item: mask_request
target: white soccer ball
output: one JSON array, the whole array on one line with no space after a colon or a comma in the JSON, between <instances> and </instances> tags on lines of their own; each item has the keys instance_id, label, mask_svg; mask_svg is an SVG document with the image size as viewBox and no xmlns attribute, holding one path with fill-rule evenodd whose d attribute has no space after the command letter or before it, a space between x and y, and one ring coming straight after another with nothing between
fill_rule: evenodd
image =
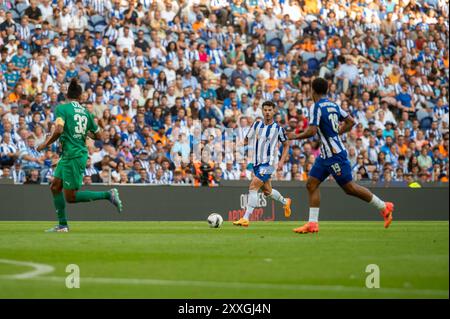
<instances>
[{"instance_id":1,"label":"white soccer ball","mask_svg":"<svg viewBox=\"0 0 450 319\"><path fill-rule=\"evenodd\" d=\"M208 223L211 228L217 228L221 226L223 222L223 220L222 216L216 213L212 213L208 216L207 221Z\"/></svg>"}]
</instances>

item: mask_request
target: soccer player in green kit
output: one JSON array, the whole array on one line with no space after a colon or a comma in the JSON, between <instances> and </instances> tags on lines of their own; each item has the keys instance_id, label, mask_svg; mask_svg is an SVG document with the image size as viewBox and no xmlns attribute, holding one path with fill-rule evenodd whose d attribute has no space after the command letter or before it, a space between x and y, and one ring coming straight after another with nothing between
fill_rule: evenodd
<instances>
[{"instance_id":1,"label":"soccer player in green kit","mask_svg":"<svg viewBox=\"0 0 450 319\"><path fill-rule=\"evenodd\" d=\"M78 101L82 93L82 87L73 79L68 88L67 99L67 103L58 105L55 111L55 120L56 128L49 138L42 144L38 146L37 150L41 151L48 147L53 143L59 139L62 146L62 155L54 174L54 178L51 184L51 189L53 196L53 201L55 206L59 224L53 228L46 231L49 232L68 232L69 230L65 208L66 208L65 201L69 203L89 202L99 200L108 200L116 207L119 213L123 210L123 206L116 188L108 191L79 191L82 181L88 157L88 152L86 144L86 136L100 140L100 129L95 122L93 117Z\"/></svg>"}]
</instances>

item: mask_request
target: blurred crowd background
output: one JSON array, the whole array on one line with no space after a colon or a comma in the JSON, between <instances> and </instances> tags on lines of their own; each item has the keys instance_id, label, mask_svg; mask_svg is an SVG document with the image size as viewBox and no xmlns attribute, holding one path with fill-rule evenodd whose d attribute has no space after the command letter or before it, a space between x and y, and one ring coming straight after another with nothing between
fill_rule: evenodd
<instances>
[{"instance_id":1,"label":"blurred crowd background","mask_svg":"<svg viewBox=\"0 0 450 319\"><path fill-rule=\"evenodd\" d=\"M177 1L133 0L0 0L0 178L12 179L16 183L48 183L60 156L57 142L50 150L40 153L35 149L52 129L55 107L64 101L68 82L76 77L84 88L82 103L105 129L101 141L87 140L90 155L83 183L120 183L218 185L224 180L248 180L253 176L246 163L241 142L252 122L262 117L261 104L268 99L277 104L276 121L289 131L306 129L309 117L311 81L318 76L328 79L330 84L329 98L356 117L357 124L352 131L344 136L355 179L377 183L448 182L449 108L449 7L448 0L304 0L300 1L278 0L181 0ZM293 141L288 162L274 176L275 180L305 180L319 151L318 138L305 141Z\"/></svg>"}]
</instances>

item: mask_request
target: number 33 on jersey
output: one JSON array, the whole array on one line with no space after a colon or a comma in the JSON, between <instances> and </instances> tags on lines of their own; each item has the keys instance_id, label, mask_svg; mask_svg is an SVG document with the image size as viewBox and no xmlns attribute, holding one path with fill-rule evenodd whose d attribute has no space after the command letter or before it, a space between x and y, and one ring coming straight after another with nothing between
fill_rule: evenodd
<instances>
[{"instance_id":1,"label":"number 33 on jersey","mask_svg":"<svg viewBox=\"0 0 450 319\"><path fill-rule=\"evenodd\" d=\"M86 139L88 132L97 133L99 129L92 116L88 111L88 110L78 103L73 101L63 104L57 106L55 113L56 123L64 126L64 130L60 139L63 150L62 156L66 159L79 157L87 154Z\"/></svg>"}]
</instances>

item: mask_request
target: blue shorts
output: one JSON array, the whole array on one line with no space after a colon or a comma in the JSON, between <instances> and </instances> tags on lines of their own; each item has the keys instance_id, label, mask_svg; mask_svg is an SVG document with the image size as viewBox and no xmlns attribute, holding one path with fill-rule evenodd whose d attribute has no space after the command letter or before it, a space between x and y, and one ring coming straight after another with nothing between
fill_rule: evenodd
<instances>
[{"instance_id":1,"label":"blue shorts","mask_svg":"<svg viewBox=\"0 0 450 319\"><path fill-rule=\"evenodd\" d=\"M259 179L264 182L268 181L271 177L274 171L275 171L274 167L268 164L261 164L257 166L253 166L253 171L255 176Z\"/></svg>"},{"instance_id":2,"label":"blue shorts","mask_svg":"<svg viewBox=\"0 0 450 319\"><path fill-rule=\"evenodd\" d=\"M352 180L352 171L350 163L347 158L347 153L338 154L328 159L324 159L320 157L317 158L309 174L312 177L316 178L322 182L331 174L339 185L342 187L343 186Z\"/></svg>"}]
</instances>

